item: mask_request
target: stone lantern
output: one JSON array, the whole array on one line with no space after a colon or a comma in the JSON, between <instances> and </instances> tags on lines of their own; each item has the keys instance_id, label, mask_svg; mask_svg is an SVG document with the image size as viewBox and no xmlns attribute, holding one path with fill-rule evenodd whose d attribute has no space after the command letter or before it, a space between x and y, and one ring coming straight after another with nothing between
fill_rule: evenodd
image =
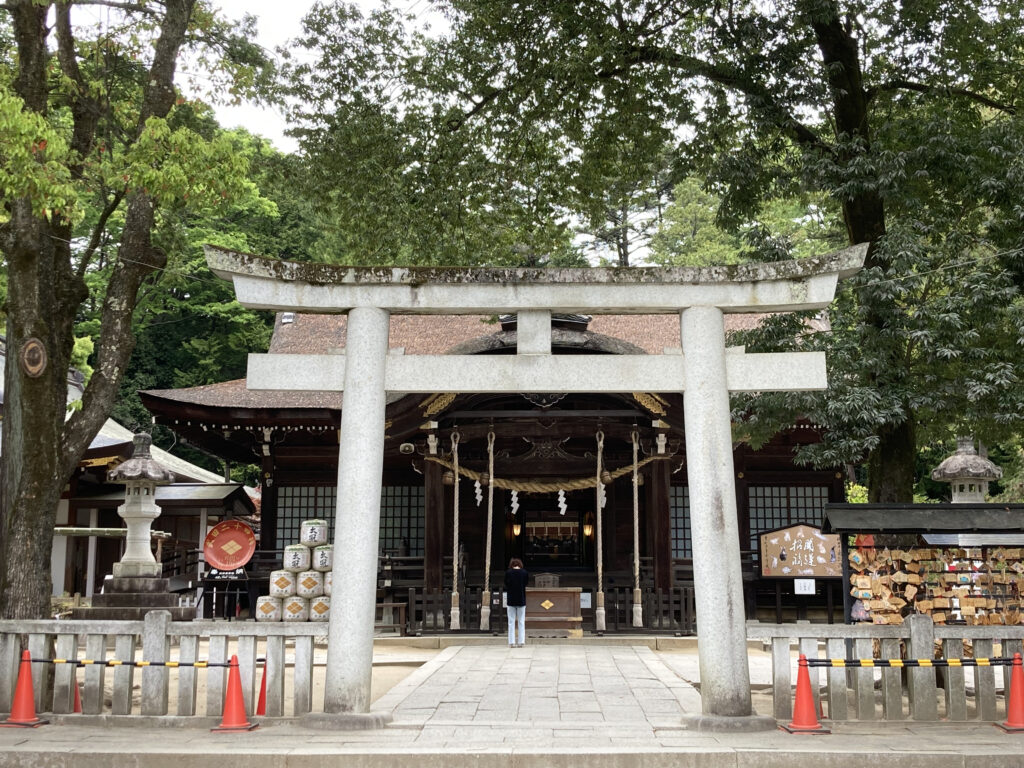
<instances>
[{"instance_id":1,"label":"stone lantern","mask_svg":"<svg viewBox=\"0 0 1024 768\"><path fill-rule=\"evenodd\" d=\"M931 474L931 478L936 481L950 483L952 488L952 503L984 503L990 481L998 479L1002 476L1002 470L988 459L978 454L972 437L962 437L957 439L957 451L943 461Z\"/></svg>"},{"instance_id":2,"label":"stone lantern","mask_svg":"<svg viewBox=\"0 0 1024 768\"><path fill-rule=\"evenodd\" d=\"M161 514L154 498L157 486L174 483L174 473L166 469L153 459L150 452L151 436L141 432L133 437L133 456L108 473L108 481L125 485L125 503L118 508L118 513L125 521L127 527L126 548L122 559L112 567L114 578L156 578L161 576L162 568L151 552L151 524Z\"/></svg>"}]
</instances>

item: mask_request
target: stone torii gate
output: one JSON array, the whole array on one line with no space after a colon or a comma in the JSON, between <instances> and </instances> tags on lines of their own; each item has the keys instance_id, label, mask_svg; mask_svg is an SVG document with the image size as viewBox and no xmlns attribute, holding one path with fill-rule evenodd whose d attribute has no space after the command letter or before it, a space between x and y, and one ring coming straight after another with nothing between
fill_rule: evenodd
<instances>
[{"instance_id":1,"label":"stone torii gate","mask_svg":"<svg viewBox=\"0 0 1024 768\"><path fill-rule=\"evenodd\" d=\"M774 720L753 717L749 686L729 400L729 392L820 390L827 386L824 353L745 354L725 347L723 314L822 309L833 300L838 280L860 270L867 248L863 244L822 257L796 261L707 268L559 269L363 268L277 261L207 246L207 263L218 276L232 280L239 302L248 307L266 310L348 314L346 347L342 355L249 355L248 384L250 389L343 391L335 534L334 597L329 625L325 718L340 727L380 724L369 714L379 521L387 392L538 393L625 393L641 391L683 392L702 706L698 727L774 727ZM519 314L516 356L424 356L388 354L389 318L391 314ZM682 354L640 355L551 355L551 313L598 314L679 314Z\"/></svg>"}]
</instances>

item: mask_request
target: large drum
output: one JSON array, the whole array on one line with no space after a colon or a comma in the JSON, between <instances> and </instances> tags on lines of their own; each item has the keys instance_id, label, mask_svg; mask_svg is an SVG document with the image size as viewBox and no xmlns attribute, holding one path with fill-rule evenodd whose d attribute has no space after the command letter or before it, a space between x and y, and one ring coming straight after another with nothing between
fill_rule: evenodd
<instances>
[{"instance_id":1,"label":"large drum","mask_svg":"<svg viewBox=\"0 0 1024 768\"><path fill-rule=\"evenodd\" d=\"M282 598L296 595L296 579L295 574L287 570L277 570L271 572L269 580L269 593L271 597Z\"/></svg>"},{"instance_id":2,"label":"large drum","mask_svg":"<svg viewBox=\"0 0 1024 768\"><path fill-rule=\"evenodd\" d=\"M331 570L333 566L333 545L329 544L323 544L312 549L311 558L311 565L312 569L322 572L326 572Z\"/></svg>"},{"instance_id":3,"label":"large drum","mask_svg":"<svg viewBox=\"0 0 1024 768\"><path fill-rule=\"evenodd\" d=\"M258 622L279 622L282 618L282 598L267 596L262 596L257 598L255 617Z\"/></svg>"},{"instance_id":4,"label":"large drum","mask_svg":"<svg viewBox=\"0 0 1024 768\"><path fill-rule=\"evenodd\" d=\"M282 602L282 617L284 622L304 622L308 620L309 616L309 605L306 599L299 597L285 598Z\"/></svg>"},{"instance_id":5,"label":"large drum","mask_svg":"<svg viewBox=\"0 0 1024 768\"><path fill-rule=\"evenodd\" d=\"M328 542L328 529L326 521L317 519L302 521L300 528L300 542L309 547L314 547Z\"/></svg>"},{"instance_id":6,"label":"large drum","mask_svg":"<svg viewBox=\"0 0 1024 768\"><path fill-rule=\"evenodd\" d=\"M298 574L296 578L296 595L307 599L323 595L323 574L318 571L305 571Z\"/></svg>"},{"instance_id":7,"label":"large drum","mask_svg":"<svg viewBox=\"0 0 1024 768\"><path fill-rule=\"evenodd\" d=\"M309 548L301 544L295 544L285 547L283 558L283 569L296 573L309 570L310 564L310 552Z\"/></svg>"}]
</instances>

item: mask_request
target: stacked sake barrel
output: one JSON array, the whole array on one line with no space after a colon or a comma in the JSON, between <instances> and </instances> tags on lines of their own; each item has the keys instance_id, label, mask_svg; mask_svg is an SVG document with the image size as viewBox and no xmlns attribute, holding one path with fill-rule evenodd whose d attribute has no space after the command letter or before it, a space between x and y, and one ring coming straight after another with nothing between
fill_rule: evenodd
<instances>
[{"instance_id":1,"label":"stacked sake barrel","mask_svg":"<svg viewBox=\"0 0 1024 768\"><path fill-rule=\"evenodd\" d=\"M270 576L269 596L258 598L256 611L257 621L268 621L302 622L306 621L325 622L329 619L333 560L333 547L327 540L328 530L326 520L308 520L302 522L300 528L300 542L285 547L282 569L273 571Z\"/></svg>"}]
</instances>

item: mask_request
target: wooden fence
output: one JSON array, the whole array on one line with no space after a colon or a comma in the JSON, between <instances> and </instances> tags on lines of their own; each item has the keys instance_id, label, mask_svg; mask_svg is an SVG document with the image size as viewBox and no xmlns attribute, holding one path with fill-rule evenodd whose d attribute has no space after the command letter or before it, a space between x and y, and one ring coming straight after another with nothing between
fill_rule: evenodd
<instances>
[{"instance_id":1,"label":"wooden fence","mask_svg":"<svg viewBox=\"0 0 1024 768\"><path fill-rule=\"evenodd\" d=\"M1022 650L1024 626L936 626L928 616L914 615L901 625L748 624L748 640L761 640L770 646L773 662L773 715L781 721L792 718L795 653L803 653L809 658L860 659L959 659L969 655L975 658L1009 657ZM997 688L1008 691L1011 671L1010 665L967 668L809 668L816 708L822 696L825 714L832 720L911 720L992 721L1005 718L1005 696L998 696Z\"/></svg>"},{"instance_id":2,"label":"wooden fence","mask_svg":"<svg viewBox=\"0 0 1024 768\"><path fill-rule=\"evenodd\" d=\"M33 659L73 659L139 661L155 663L145 667L36 663L32 664L36 711L63 714L73 712L74 683L80 684L83 713L96 715L221 716L226 686L227 667L190 667L196 660L222 664L237 654L247 711L252 712L266 661L268 717L297 716L323 707L313 696L314 667L324 663L326 631L326 623L270 623L209 621L171 622L165 612L152 612L142 621L0 621L0 712L10 711L24 638ZM773 659L773 715L781 721L791 719L796 653L803 652L810 658L861 659L918 659L1010 656L1024 647L1024 626L936 626L925 616L914 616L901 626L748 623L748 639L765 643ZM833 720L995 721L1005 718L1005 695L1012 671L1009 666L933 668L810 668L813 696L822 698L824 713ZM447 623L451 595L442 592L410 595L409 625L440 632ZM465 594L462 606L465 626L478 626L480 594ZM662 598L673 605L674 617L684 616L685 600ZM504 626L504 611L497 611L493 629L500 632ZM169 661L183 665L176 668L161 665ZM616 614L625 614L616 599Z\"/></svg>"},{"instance_id":3,"label":"wooden fence","mask_svg":"<svg viewBox=\"0 0 1024 768\"><path fill-rule=\"evenodd\" d=\"M633 592L631 588L612 588L605 591L606 626L607 632L661 632L686 635L696 634L693 586L677 586L667 590L643 590L643 628L632 627L632 600ZM407 591L407 634L437 634L450 632L451 590L429 590L411 587ZM476 631L479 627L483 591L479 588L468 588L460 591L460 624L463 631ZM507 630L507 615L501 604L501 591L494 591L492 595L491 632L500 632ZM583 628L590 631L594 629L593 609L583 609Z\"/></svg>"},{"instance_id":4,"label":"wooden fence","mask_svg":"<svg viewBox=\"0 0 1024 768\"><path fill-rule=\"evenodd\" d=\"M183 663L174 670L175 686L171 689L172 667L163 666L140 667L33 663L32 668L36 711L64 714L73 712L74 682L81 684L82 714L221 716L228 673L227 666L189 667L195 660L223 664L237 654L247 712L253 711L264 664L257 659L265 659L267 679L266 712L269 717L304 714L313 711L314 639L326 639L327 623L269 623L212 621L172 622L167 612L153 611L142 621L47 620L26 622L0 621L0 711L9 711L16 682L23 636L33 659L77 659ZM197 694L201 688L206 692L201 701Z\"/></svg>"}]
</instances>

